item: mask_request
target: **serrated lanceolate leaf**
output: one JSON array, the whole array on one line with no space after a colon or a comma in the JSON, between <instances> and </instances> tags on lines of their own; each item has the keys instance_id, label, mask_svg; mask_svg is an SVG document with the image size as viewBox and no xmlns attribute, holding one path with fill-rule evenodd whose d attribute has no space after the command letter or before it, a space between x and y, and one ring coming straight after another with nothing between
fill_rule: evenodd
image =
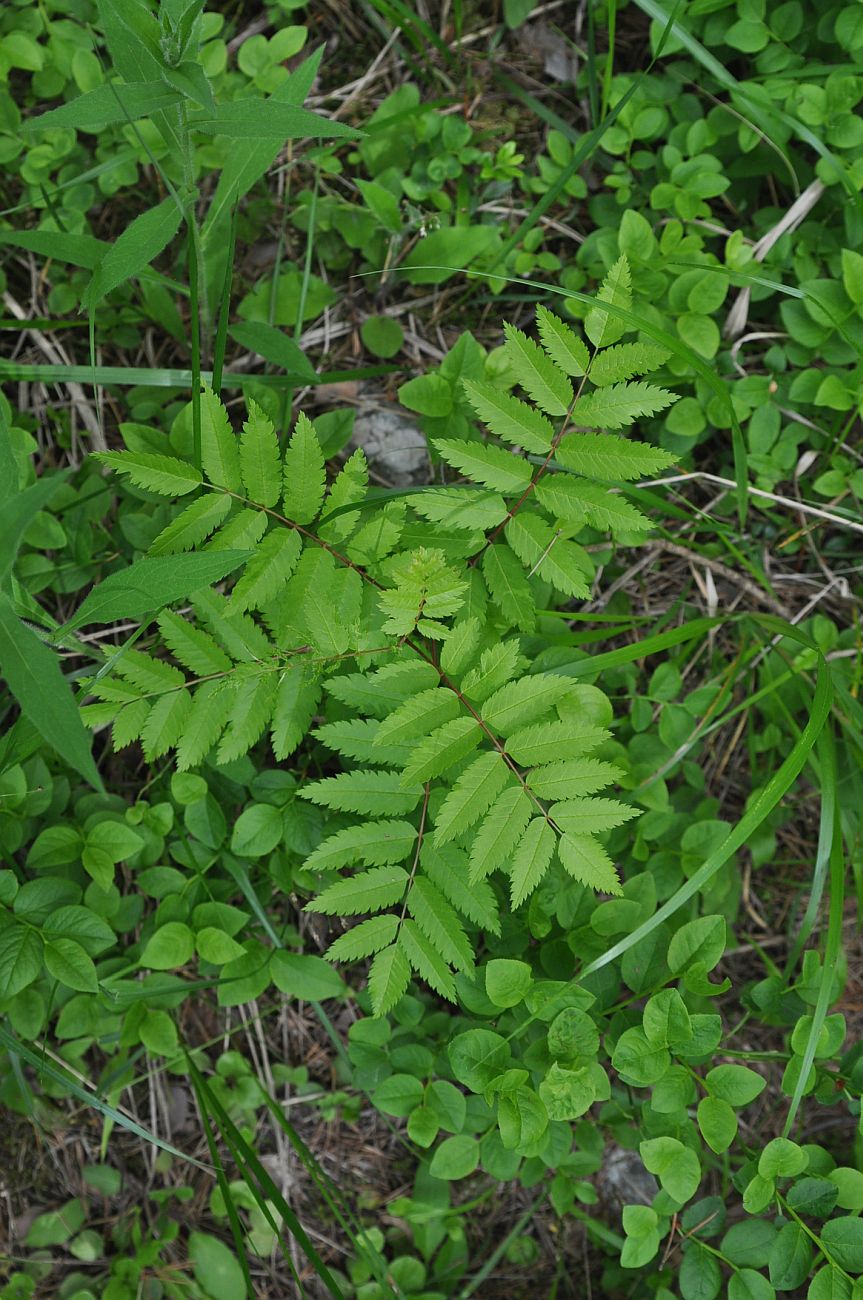
<instances>
[{"instance_id":1,"label":"serrated lanceolate leaf","mask_svg":"<svg viewBox=\"0 0 863 1300\"><path fill-rule=\"evenodd\" d=\"M414 658L408 661L392 663L371 674L351 673L329 678L326 683L327 693L356 711L393 721L400 709L412 703L414 699L427 696L427 689L437 685L440 676L433 666ZM416 737L426 734L429 723L417 729ZM441 691L441 695L451 695L451 692Z\"/></svg>"},{"instance_id":2,"label":"serrated lanceolate leaf","mask_svg":"<svg viewBox=\"0 0 863 1300\"><path fill-rule=\"evenodd\" d=\"M410 918L406 918L402 925L399 938L399 944L413 968L426 983L441 996L452 1002L456 1001L455 986L450 969L441 955L416 922Z\"/></svg>"},{"instance_id":3,"label":"serrated lanceolate leaf","mask_svg":"<svg viewBox=\"0 0 863 1300\"><path fill-rule=\"evenodd\" d=\"M415 512L447 529L481 530L485 531L499 524L507 516L507 508L503 499L498 493L488 490L455 487L451 488L427 488L412 498L412 506Z\"/></svg>"},{"instance_id":4,"label":"serrated lanceolate leaf","mask_svg":"<svg viewBox=\"0 0 863 1300\"><path fill-rule=\"evenodd\" d=\"M554 831L544 816L536 816L530 821L513 854L510 870L511 880L511 899L513 907L518 907L538 886L547 870L555 850L556 838Z\"/></svg>"},{"instance_id":5,"label":"serrated lanceolate leaf","mask_svg":"<svg viewBox=\"0 0 863 1300\"><path fill-rule=\"evenodd\" d=\"M523 492L531 480L532 472L530 465L512 453L499 447L456 439L439 439L433 439L433 445L445 461L472 480L504 493L513 494Z\"/></svg>"},{"instance_id":6,"label":"serrated lanceolate leaf","mask_svg":"<svg viewBox=\"0 0 863 1300\"><path fill-rule=\"evenodd\" d=\"M373 868L353 876L339 880L326 888L306 905L305 910L332 915L354 915L381 910L400 902L409 881L408 873L401 867L395 864Z\"/></svg>"},{"instance_id":7,"label":"serrated lanceolate leaf","mask_svg":"<svg viewBox=\"0 0 863 1300\"><path fill-rule=\"evenodd\" d=\"M506 353L511 369L521 386L541 409L551 416L565 416L574 398L572 386L568 378L546 355L539 346L511 324L505 323Z\"/></svg>"},{"instance_id":8,"label":"serrated lanceolate leaf","mask_svg":"<svg viewBox=\"0 0 863 1300\"><path fill-rule=\"evenodd\" d=\"M408 893L407 907L420 929L426 936L436 952L450 965L459 970L466 971L473 966L473 950L465 935L459 918L449 903L432 882L422 875L418 875Z\"/></svg>"},{"instance_id":9,"label":"serrated lanceolate leaf","mask_svg":"<svg viewBox=\"0 0 863 1300\"><path fill-rule=\"evenodd\" d=\"M271 736L274 755L281 762L294 752L306 734L319 702L321 693L320 684L308 677L301 667L290 667L281 674L274 707Z\"/></svg>"},{"instance_id":10,"label":"serrated lanceolate leaf","mask_svg":"<svg viewBox=\"0 0 863 1300\"><path fill-rule=\"evenodd\" d=\"M513 733L507 740L507 750L517 762L529 767L542 763L551 763L562 758L575 758L581 754L588 754L611 738L611 732L590 722L574 722L571 718L564 721L536 724Z\"/></svg>"},{"instance_id":11,"label":"serrated lanceolate leaf","mask_svg":"<svg viewBox=\"0 0 863 1300\"><path fill-rule=\"evenodd\" d=\"M572 691L575 684L566 678L552 674L537 674L509 683L493 694L481 707L482 716L493 730L506 736L532 719L540 717Z\"/></svg>"},{"instance_id":12,"label":"serrated lanceolate leaf","mask_svg":"<svg viewBox=\"0 0 863 1300\"><path fill-rule=\"evenodd\" d=\"M510 624L522 631L531 632L535 624L535 601L523 567L508 545L493 543L485 549L482 562L483 574L491 597Z\"/></svg>"},{"instance_id":13,"label":"serrated lanceolate leaf","mask_svg":"<svg viewBox=\"0 0 863 1300\"><path fill-rule=\"evenodd\" d=\"M469 858L469 883L481 881L493 872L506 866L511 858L515 846L535 807L523 787L519 785L505 790L498 798L472 839Z\"/></svg>"},{"instance_id":14,"label":"serrated lanceolate leaf","mask_svg":"<svg viewBox=\"0 0 863 1300\"><path fill-rule=\"evenodd\" d=\"M422 786L404 790L397 774L370 770L357 770L303 785L299 791L301 797L317 804L339 811L363 813L372 816L397 816L412 812L422 796Z\"/></svg>"},{"instance_id":15,"label":"serrated lanceolate leaf","mask_svg":"<svg viewBox=\"0 0 863 1300\"><path fill-rule=\"evenodd\" d=\"M298 416L295 428L284 456L283 471L283 508L287 518L300 524L308 524L314 520L322 505L325 485L325 464L323 452L313 426L308 418L302 413Z\"/></svg>"},{"instance_id":16,"label":"serrated lanceolate leaf","mask_svg":"<svg viewBox=\"0 0 863 1300\"><path fill-rule=\"evenodd\" d=\"M650 530L651 521L621 495L596 484L576 481L570 474L547 475L536 487L537 501L555 518L576 524L585 522L600 530L607 530L613 533Z\"/></svg>"},{"instance_id":17,"label":"serrated lanceolate leaf","mask_svg":"<svg viewBox=\"0 0 863 1300\"><path fill-rule=\"evenodd\" d=\"M238 688L216 755L216 763L221 764L228 763L246 754L266 731L273 713L278 680L275 672L267 668L250 672L246 677L239 668L236 677Z\"/></svg>"},{"instance_id":18,"label":"serrated lanceolate leaf","mask_svg":"<svg viewBox=\"0 0 863 1300\"><path fill-rule=\"evenodd\" d=\"M359 960L373 955L394 941L399 927L398 916L391 914L370 917L351 929L334 942L327 951L327 959L331 961L348 961Z\"/></svg>"},{"instance_id":19,"label":"serrated lanceolate leaf","mask_svg":"<svg viewBox=\"0 0 863 1300\"><path fill-rule=\"evenodd\" d=\"M470 403L479 417L493 433L505 441L542 455L550 448L554 433L553 425L545 416L523 401L489 384L463 380L463 387Z\"/></svg>"},{"instance_id":20,"label":"serrated lanceolate leaf","mask_svg":"<svg viewBox=\"0 0 863 1300\"><path fill-rule=\"evenodd\" d=\"M655 415L678 400L677 395L644 381L634 381L609 385L577 398L573 412L573 423L587 428L616 430L630 425L639 417Z\"/></svg>"},{"instance_id":21,"label":"serrated lanceolate leaf","mask_svg":"<svg viewBox=\"0 0 863 1300\"><path fill-rule=\"evenodd\" d=\"M518 640L510 640L498 643L483 651L478 664L464 675L461 684L462 694L474 704L480 704L490 697L493 693L526 669L529 663L522 654Z\"/></svg>"},{"instance_id":22,"label":"serrated lanceolate leaf","mask_svg":"<svg viewBox=\"0 0 863 1300\"><path fill-rule=\"evenodd\" d=\"M467 756L482 738L482 731L473 717L460 716L436 729L414 748L402 776L403 785L409 786L418 783L424 783L443 773Z\"/></svg>"},{"instance_id":23,"label":"serrated lanceolate leaf","mask_svg":"<svg viewBox=\"0 0 863 1300\"><path fill-rule=\"evenodd\" d=\"M590 757L568 758L533 769L527 779L531 789L541 798L556 801L563 801L593 793L611 784L623 775L623 769L614 764Z\"/></svg>"},{"instance_id":24,"label":"serrated lanceolate leaf","mask_svg":"<svg viewBox=\"0 0 863 1300\"><path fill-rule=\"evenodd\" d=\"M148 549L148 555L157 556L182 553L191 550L207 539L226 519L232 508L232 500L227 494L207 493L189 504L158 534Z\"/></svg>"},{"instance_id":25,"label":"serrated lanceolate leaf","mask_svg":"<svg viewBox=\"0 0 863 1300\"><path fill-rule=\"evenodd\" d=\"M669 356L667 349L652 343L638 342L630 342L612 346L597 354L591 365L589 377L593 384L600 386L625 380L637 375L649 373L661 366Z\"/></svg>"},{"instance_id":26,"label":"serrated lanceolate leaf","mask_svg":"<svg viewBox=\"0 0 863 1300\"><path fill-rule=\"evenodd\" d=\"M424 872L454 907L466 917L484 930L496 934L500 934L500 923L497 904L493 890L484 879L469 883L467 857L465 852L453 845L446 845L439 848L427 839L422 847L421 862Z\"/></svg>"},{"instance_id":27,"label":"serrated lanceolate leaf","mask_svg":"<svg viewBox=\"0 0 863 1300\"><path fill-rule=\"evenodd\" d=\"M218 551L235 549L254 550L266 531L268 521L265 514L256 508L241 508L236 510L229 516L227 521L212 537L207 545L207 550Z\"/></svg>"},{"instance_id":28,"label":"serrated lanceolate leaf","mask_svg":"<svg viewBox=\"0 0 863 1300\"><path fill-rule=\"evenodd\" d=\"M504 758L498 751L494 750L483 754L471 762L459 777L446 797L435 818L435 844L439 846L460 835L482 817L497 797L511 775Z\"/></svg>"},{"instance_id":29,"label":"serrated lanceolate leaf","mask_svg":"<svg viewBox=\"0 0 863 1300\"><path fill-rule=\"evenodd\" d=\"M155 700L142 728L140 737L145 756L148 762L155 760L177 745L182 734L192 706L192 697L186 689L170 691Z\"/></svg>"},{"instance_id":30,"label":"serrated lanceolate leaf","mask_svg":"<svg viewBox=\"0 0 863 1300\"><path fill-rule=\"evenodd\" d=\"M478 616L473 615L459 619L455 623L441 651L439 663L441 672L448 677L459 677L473 660L482 640L483 627Z\"/></svg>"},{"instance_id":31,"label":"serrated lanceolate leaf","mask_svg":"<svg viewBox=\"0 0 863 1300\"><path fill-rule=\"evenodd\" d=\"M176 458L156 453L124 451L93 453L93 458L109 465L122 474L126 474L134 485L164 496L181 496L193 490L202 483L201 473L192 465Z\"/></svg>"},{"instance_id":32,"label":"serrated lanceolate leaf","mask_svg":"<svg viewBox=\"0 0 863 1300\"><path fill-rule=\"evenodd\" d=\"M240 467L243 484L248 498L260 505L272 508L278 503L282 488L279 446L272 422L257 404L250 400L248 417L244 423L239 442Z\"/></svg>"},{"instance_id":33,"label":"serrated lanceolate leaf","mask_svg":"<svg viewBox=\"0 0 863 1300\"><path fill-rule=\"evenodd\" d=\"M584 550L577 544L563 538L536 514L520 511L511 518L506 526L505 533L508 543L524 564L559 591L567 595L587 600L590 595L589 579L592 572L589 558Z\"/></svg>"},{"instance_id":34,"label":"serrated lanceolate leaf","mask_svg":"<svg viewBox=\"0 0 863 1300\"><path fill-rule=\"evenodd\" d=\"M542 344L554 363L567 374L574 377L581 377L586 373L590 364L590 353L583 341L575 333L572 328L563 322L559 317L543 306L538 306L536 313L537 324Z\"/></svg>"},{"instance_id":35,"label":"serrated lanceolate leaf","mask_svg":"<svg viewBox=\"0 0 863 1300\"><path fill-rule=\"evenodd\" d=\"M114 750L118 751L138 739L149 715L151 706L148 700L142 699L123 707L115 719L112 728L112 743Z\"/></svg>"},{"instance_id":36,"label":"serrated lanceolate leaf","mask_svg":"<svg viewBox=\"0 0 863 1300\"><path fill-rule=\"evenodd\" d=\"M232 668L232 660L223 652L209 633L172 611L162 611L157 621L166 644L180 663L198 677L207 677L213 674L227 672Z\"/></svg>"},{"instance_id":37,"label":"serrated lanceolate leaf","mask_svg":"<svg viewBox=\"0 0 863 1300\"><path fill-rule=\"evenodd\" d=\"M617 342L630 327L625 321L600 307L589 309L585 321L585 332L593 344L598 348L603 348ZM629 310L631 306L631 276L628 260L623 254L612 267L605 278L597 294L598 301L608 303L625 310Z\"/></svg>"},{"instance_id":38,"label":"serrated lanceolate leaf","mask_svg":"<svg viewBox=\"0 0 863 1300\"><path fill-rule=\"evenodd\" d=\"M188 715L177 748L176 762L179 770L186 770L202 761L219 738L231 712L236 694L236 684L228 678L203 683L195 691L192 707Z\"/></svg>"},{"instance_id":39,"label":"serrated lanceolate leaf","mask_svg":"<svg viewBox=\"0 0 863 1300\"><path fill-rule=\"evenodd\" d=\"M374 1015L379 1017L387 1014L396 1004L406 991L410 978L410 966L407 958L398 943L394 943L377 953L371 964L368 980L368 987Z\"/></svg>"},{"instance_id":40,"label":"serrated lanceolate leaf","mask_svg":"<svg viewBox=\"0 0 863 1300\"><path fill-rule=\"evenodd\" d=\"M227 412L219 397L208 386L201 392L201 444L202 466L210 482L229 491L241 494L243 486L241 474L238 441L229 421Z\"/></svg>"},{"instance_id":41,"label":"serrated lanceolate leaf","mask_svg":"<svg viewBox=\"0 0 863 1300\"><path fill-rule=\"evenodd\" d=\"M339 471L329 489L318 530L319 535L331 541L346 537L353 533L359 522L361 514L357 511L346 510L347 506L360 502L365 498L368 485L368 467L365 455L361 448L357 448Z\"/></svg>"},{"instance_id":42,"label":"serrated lanceolate leaf","mask_svg":"<svg viewBox=\"0 0 863 1300\"><path fill-rule=\"evenodd\" d=\"M358 862L370 865L397 863L407 858L414 846L417 835L416 828L404 821L393 820L389 821L374 821L337 831L322 842L305 861L305 869L312 871L332 870Z\"/></svg>"},{"instance_id":43,"label":"serrated lanceolate leaf","mask_svg":"<svg viewBox=\"0 0 863 1300\"><path fill-rule=\"evenodd\" d=\"M622 892L618 876L611 859L599 841L589 835L576 835L567 831L560 835L557 848L560 861L565 870L579 882L597 891L618 895Z\"/></svg>"},{"instance_id":44,"label":"serrated lanceolate leaf","mask_svg":"<svg viewBox=\"0 0 863 1300\"><path fill-rule=\"evenodd\" d=\"M590 834L611 829L639 815L639 810L609 798L576 798L563 802L554 804L550 810L550 815L557 826L564 832L576 835Z\"/></svg>"},{"instance_id":45,"label":"serrated lanceolate leaf","mask_svg":"<svg viewBox=\"0 0 863 1300\"><path fill-rule=\"evenodd\" d=\"M231 607L236 610L261 609L284 587L296 567L302 547L301 537L294 531L281 526L266 535L247 564L231 595Z\"/></svg>"},{"instance_id":46,"label":"serrated lanceolate leaf","mask_svg":"<svg viewBox=\"0 0 863 1300\"><path fill-rule=\"evenodd\" d=\"M609 435L585 433L569 433L562 439L556 452L556 459L568 469L587 477L623 481L628 481L658 473L674 462L675 458L667 452L642 442Z\"/></svg>"},{"instance_id":47,"label":"serrated lanceolate leaf","mask_svg":"<svg viewBox=\"0 0 863 1300\"><path fill-rule=\"evenodd\" d=\"M377 764L383 766L400 766L408 759L410 746L388 746L376 751L374 743L380 723L373 719L355 718L327 724L314 728L311 734L333 752L357 762Z\"/></svg>"},{"instance_id":48,"label":"serrated lanceolate leaf","mask_svg":"<svg viewBox=\"0 0 863 1300\"><path fill-rule=\"evenodd\" d=\"M206 623L213 635L230 657L238 662L262 662L271 659L273 647L260 627L246 614L232 609L227 598L210 587L194 593L191 602L194 610L198 617Z\"/></svg>"},{"instance_id":49,"label":"serrated lanceolate leaf","mask_svg":"<svg viewBox=\"0 0 863 1300\"><path fill-rule=\"evenodd\" d=\"M150 695L158 695L167 690L177 689L185 685L185 676L181 670L161 659L155 659L150 656L134 650L126 650L118 664L117 670L122 677L139 688L141 692ZM103 688L104 683L100 682L97 687L100 692ZM116 696L108 696L102 698L116 698Z\"/></svg>"}]
</instances>

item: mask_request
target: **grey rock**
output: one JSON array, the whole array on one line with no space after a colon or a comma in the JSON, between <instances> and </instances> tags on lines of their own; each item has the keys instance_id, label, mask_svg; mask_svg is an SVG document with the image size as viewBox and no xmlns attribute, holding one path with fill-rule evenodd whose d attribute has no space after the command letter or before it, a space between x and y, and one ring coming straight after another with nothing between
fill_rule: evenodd
<instances>
[{"instance_id":1,"label":"grey rock","mask_svg":"<svg viewBox=\"0 0 863 1300\"><path fill-rule=\"evenodd\" d=\"M645 1169L638 1152L614 1144L607 1148L599 1179L606 1201L615 1201L622 1205L629 1204L651 1204L659 1189L656 1179Z\"/></svg>"},{"instance_id":2,"label":"grey rock","mask_svg":"<svg viewBox=\"0 0 863 1300\"><path fill-rule=\"evenodd\" d=\"M430 466L425 436L415 422L398 410L377 407L360 410L355 419L352 446L363 448L372 472L389 485L403 487L430 482Z\"/></svg>"}]
</instances>

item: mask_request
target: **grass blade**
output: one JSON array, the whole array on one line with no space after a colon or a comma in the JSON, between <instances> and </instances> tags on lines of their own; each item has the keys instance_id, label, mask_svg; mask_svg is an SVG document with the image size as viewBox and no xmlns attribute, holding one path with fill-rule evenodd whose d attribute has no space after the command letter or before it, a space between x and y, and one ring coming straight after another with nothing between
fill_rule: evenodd
<instances>
[{"instance_id":1,"label":"grass blade","mask_svg":"<svg viewBox=\"0 0 863 1300\"><path fill-rule=\"evenodd\" d=\"M244 1179L255 1192L252 1181L258 1184L257 1191L274 1203L288 1228L331 1296L338 1300L344 1300L344 1295L300 1223L295 1213L257 1156L228 1115L189 1055L187 1061L191 1076L211 1115L216 1118L222 1136L232 1150L233 1156ZM263 1209L272 1224L268 1209L262 1205Z\"/></svg>"},{"instance_id":2,"label":"grass blade","mask_svg":"<svg viewBox=\"0 0 863 1300\"><path fill-rule=\"evenodd\" d=\"M616 960L625 952L639 944L669 917L700 891L747 841L790 788L804 767L829 716L833 698L832 680L829 666L819 653L816 689L809 718L800 737L777 771L755 796L747 811L723 843L652 917L585 967L577 978L581 979ZM788 625L786 635L796 631Z\"/></svg>"},{"instance_id":3,"label":"grass blade","mask_svg":"<svg viewBox=\"0 0 863 1300\"><path fill-rule=\"evenodd\" d=\"M786 1137L791 1130L802 1099L809 1072L814 1062L819 1039L830 1005L833 980L841 952L845 891L845 870L839 821L835 814L836 771L834 738L829 725L824 734L822 774L822 798L834 806L834 813L830 817L832 828L829 865L830 893L828 928L816 1005L813 1011L805 1049L801 1059L798 1077L793 1090L783 1131Z\"/></svg>"},{"instance_id":4,"label":"grass blade","mask_svg":"<svg viewBox=\"0 0 863 1300\"><path fill-rule=\"evenodd\" d=\"M206 1164L186 1154L149 1131L123 1112L106 1102L96 1093L82 1086L71 1074L59 1068L43 1055L39 1054L0 1024L0 1045L6 1050L19 1056L38 1073L46 1076L69 1091L80 1101L98 1111L104 1118L121 1127L146 1144L154 1145L179 1160L193 1165L206 1172L212 1172Z\"/></svg>"}]
</instances>

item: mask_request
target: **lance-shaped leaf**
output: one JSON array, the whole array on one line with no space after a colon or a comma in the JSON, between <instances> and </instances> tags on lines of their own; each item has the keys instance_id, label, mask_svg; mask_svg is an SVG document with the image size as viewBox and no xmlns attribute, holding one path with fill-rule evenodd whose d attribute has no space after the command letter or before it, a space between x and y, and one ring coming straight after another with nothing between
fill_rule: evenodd
<instances>
[{"instance_id":1,"label":"lance-shaped leaf","mask_svg":"<svg viewBox=\"0 0 863 1300\"><path fill-rule=\"evenodd\" d=\"M230 138L257 141L269 139L283 141L290 139L357 139L361 132L338 121L330 120L301 107L268 99L249 97L219 105L214 113L208 112L190 115L189 124L193 129Z\"/></svg>"},{"instance_id":2,"label":"lance-shaped leaf","mask_svg":"<svg viewBox=\"0 0 863 1300\"><path fill-rule=\"evenodd\" d=\"M379 911L400 902L409 881L408 873L400 866L385 864L337 881L326 888L305 906L304 910L332 915L354 915Z\"/></svg>"},{"instance_id":3,"label":"lance-shaped leaf","mask_svg":"<svg viewBox=\"0 0 863 1300\"><path fill-rule=\"evenodd\" d=\"M98 790L102 790L102 782L92 757L89 738L70 687L61 673L56 655L17 616L10 600L4 593L0 593L0 673L20 706L25 717L32 723L48 745Z\"/></svg>"},{"instance_id":4,"label":"lance-shaped leaf","mask_svg":"<svg viewBox=\"0 0 863 1300\"><path fill-rule=\"evenodd\" d=\"M473 760L457 780L453 788L446 797L435 819L435 845L439 846L460 835L482 817L497 797L511 775L504 758L497 750L484 753Z\"/></svg>"},{"instance_id":5,"label":"lance-shaped leaf","mask_svg":"<svg viewBox=\"0 0 863 1300\"><path fill-rule=\"evenodd\" d=\"M41 130L64 128L83 128L92 129L136 120L162 110L174 107L182 101L183 95L162 81L111 84L106 83L57 108L27 119L21 125L22 132L31 135Z\"/></svg>"},{"instance_id":6,"label":"lance-shaped leaf","mask_svg":"<svg viewBox=\"0 0 863 1300\"><path fill-rule=\"evenodd\" d=\"M104 297L121 284L138 275L166 248L176 234L182 218L181 210L175 200L169 197L153 208L139 215L126 227L105 255L94 274L88 293L88 306L91 313Z\"/></svg>"},{"instance_id":7,"label":"lance-shaped leaf","mask_svg":"<svg viewBox=\"0 0 863 1300\"><path fill-rule=\"evenodd\" d=\"M519 383L542 410L553 416L564 416L573 402L573 390L569 379L549 358L540 347L515 327L507 323L503 326L507 341L506 352L511 368Z\"/></svg>"},{"instance_id":8,"label":"lance-shaped leaf","mask_svg":"<svg viewBox=\"0 0 863 1300\"><path fill-rule=\"evenodd\" d=\"M249 552L220 551L176 556L146 557L135 562L120 572L110 575L92 589L67 625L66 630L76 629L91 623L107 623L126 618L141 619L203 587L218 581L237 568L248 558Z\"/></svg>"},{"instance_id":9,"label":"lance-shaped leaf","mask_svg":"<svg viewBox=\"0 0 863 1300\"><path fill-rule=\"evenodd\" d=\"M496 435L505 441L542 455L550 448L554 433L554 429L550 421L533 407L517 398L489 384L463 380L463 386L469 401L479 417Z\"/></svg>"},{"instance_id":10,"label":"lance-shaped leaf","mask_svg":"<svg viewBox=\"0 0 863 1300\"><path fill-rule=\"evenodd\" d=\"M513 855L511 867L511 899L513 907L518 907L537 887L546 873L555 850L556 838L554 831L544 816L536 816L529 823Z\"/></svg>"},{"instance_id":11,"label":"lance-shaped leaf","mask_svg":"<svg viewBox=\"0 0 863 1300\"><path fill-rule=\"evenodd\" d=\"M406 990L410 979L410 966L407 959L398 943L393 943L376 954L372 962L369 973L368 985L374 1016L382 1016L388 1013L402 997Z\"/></svg>"},{"instance_id":12,"label":"lance-shaped leaf","mask_svg":"<svg viewBox=\"0 0 863 1300\"><path fill-rule=\"evenodd\" d=\"M580 377L586 373L590 364L590 353L583 341L560 318L543 306L538 306L536 314L538 328L542 344L552 361L569 376Z\"/></svg>"},{"instance_id":13,"label":"lance-shaped leaf","mask_svg":"<svg viewBox=\"0 0 863 1300\"><path fill-rule=\"evenodd\" d=\"M590 428L616 430L630 425L639 417L655 415L677 401L677 395L644 381L635 381L614 384L598 389L577 399L572 417L575 424Z\"/></svg>"},{"instance_id":14,"label":"lance-shaped leaf","mask_svg":"<svg viewBox=\"0 0 863 1300\"><path fill-rule=\"evenodd\" d=\"M590 433L569 433L560 441L555 458L568 469L587 477L617 481L628 481L657 473L674 463L675 456L648 444L615 436Z\"/></svg>"},{"instance_id":15,"label":"lance-shaped leaf","mask_svg":"<svg viewBox=\"0 0 863 1300\"><path fill-rule=\"evenodd\" d=\"M128 475L134 485L159 494L172 497L186 494L194 490L202 481L201 473L194 466L175 457L150 452L110 451L93 454L93 458L111 466L120 473Z\"/></svg>"}]
</instances>

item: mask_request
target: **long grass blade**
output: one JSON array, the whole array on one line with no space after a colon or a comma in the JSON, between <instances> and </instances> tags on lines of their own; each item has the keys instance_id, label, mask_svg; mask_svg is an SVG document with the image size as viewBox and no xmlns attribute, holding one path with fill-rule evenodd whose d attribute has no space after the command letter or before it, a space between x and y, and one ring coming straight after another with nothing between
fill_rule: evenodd
<instances>
[{"instance_id":1,"label":"long grass blade","mask_svg":"<svg viewBox=\"0 0 863 1300\"><path fill-rule=\"evenodd\" d=\"M657 911L652 917L583 968L578 978L582 979L619 958L625 952L639 944L710 882L717 873L754 833L787 792L802 770L829 716L833 698L832 680L829 666L820 654L816 689L809 718L800 737L772 777L756 794L744 815L720 847L708 856L702 865Z\"/></svg>"},{"instance_id":2,"label":"long grass blade","mask_svg":"<svg viewBox=\"0 0 863 1300\"><path fill-rule=\"evenodd\" d=\"M791 1131L801 1103L810 1070L814 1062L820 1035L829 1009L834 978L841 952L845 891L845 868L841 833L838 819L835 815L836 768L835 757L835 743L831 728L827 726L824 733L822 773L822 800L834 805L834 812L830 817L832 832L830 848L830 897L827 935L820 975L818 993L796 1082L793 1089L783 1131L786 1136Z\"/></svg>"},{"instance_id":3,"label":"long grass blade","mask_svg":"<svg viewBox=\"0 0 863 1300\"><path fill-rule=\"evenodd\" d=\"M259 1159L256 1153L240 1132L227 1113L190 1056L186 1057L191 1076L210 1113L217 1121L221 1135L232 1149L236 1163L245 1180L254 1191L253 1183L258 1184L258 1190L275 1205L292 1235L331 1296L338 1300L344 1300L343 1293L300 1223L294 1211ZM272 1223L269 1211L265 1210Z\"/></svg>"}]
</instances>

